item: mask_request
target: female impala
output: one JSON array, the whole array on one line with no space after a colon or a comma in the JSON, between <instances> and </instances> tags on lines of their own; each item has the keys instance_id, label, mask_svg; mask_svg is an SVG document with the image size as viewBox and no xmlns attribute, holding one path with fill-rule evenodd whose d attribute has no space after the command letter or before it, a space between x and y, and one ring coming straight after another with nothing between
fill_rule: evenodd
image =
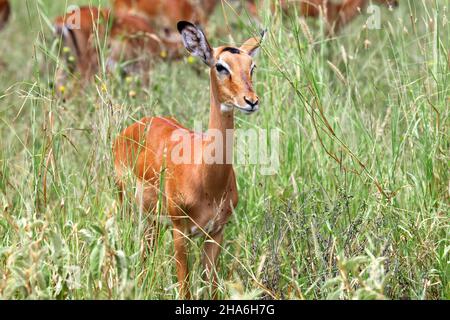
<instances>
[{"instance_id":1,"label":"female impala","mask_svg":"<svg viewBox=\"0 0 450 320\"><path fill-rule=\"evenodd\" d=\"M300 12L305 16L318 18L323 13L325 20L328 33L332 34L339 31L343 27L358 16L361 12L367 8L370 3L370 0L343 0L339 3L328 0L301 0ZM398 0L374 0L373 2L389 6L390 7L394 7L398 6Z\"/></svg>"},{"instance_id":2,"label":"female impala","mask_svg":"<svg viewBox=\"0 0 450 320\"><path fill-rule=\"evenodd\" d=\"M8 0L0 0L0 30L3 29L7 22L9 18L10 14L10 5Z\"/></svg>"},{"instance_id":3,"label":"female impala","mask_svg":"<svg viewBox=\"0 0 450 320\"><path fill-rule=\"evenodd\" d=\"M279 0L281 7L287 12L292 6L296 5L301 15L307 17L318 18L323 14L325 21L327 30L330 35L338 31L352 20L366 8L369 4L371 0L342 0L338 1L334 0L297 0L293 1L287 0ZM398 0L373 0L373 2L391 7L398 7ZM249 11L256 16L257 10L255 0L248 0L249 6ZM261 4L264 0L260 0Z\"/></svg>"},{"instance_id":4,"label":"female impala","mask_svg":"<svg viewBox=\"0 0 450 320\"><path fill-rule=\"evenodd\" d=\"M238 198L235 176L232 165L227 157L230 153L233 139L227 139L221 144L216 142L213 133L219 132L223 138L234 129L234 116L233 112L235 108L249 114L259 110L259 101L252 84L252 74L255 67L253 59L259 49L259 40L255 38L248 39L241 47L225 47L211 48L202 30L189 22L181 21L177 26L187 50L199 58L210 67L210 116L208 133L203 134L190 131L173 119L160 117L144 118L125 129L115 141L113 148L118 185L123 192L126 171L131 171L136 178L136 199L141 210L154 211L161 192L160 184L163 180L163 184L165 208L173 224L173 232L177 273L181 296L189 298L186 236L204 233L210 240L204 244L203 263L209 280L213 282L215 292L217 283L213 268L221 248L224 228L238 202ZM187 149L182 148L180 153L188 154L190 161L179 163L172 156L179 143L173 137L180 132L189 139ZM219 161L206 163L203 161L212 143L216 146L215 153L221 155ZM200 146L200 152L191 149L189 145Z\"/></svg>"},{"instance_id":5,"label":"female impala","mask_svg":"<svg viewBox=\"0 0 450 320\"><path fill-rule=\"evenodd\" d=\"M99 49L96 43L98 38L100 45L106 38L109 51L107 68L111 72L120 61L129 61L123 71L128 74L142 72L144 76L144 81L151 64L152 58L159 57L163 51L166 58L178 58L181 44L164 41L154 35L154 31L145 19L138 16L121 13L113 16L109 10L85 6L57 18L54 25L56 34L61 38L65 46L69 48L74 60L73 64L67 63L71 72L78 71L83 78L89 79L98 71L100 63ZM58 86L62 85L66 77L64 70L60 69L58 73Z\"/></svg>"},{"instance_id":6,"label":"female impala","mask_svg":"<svg viewBox=\"0 0 450 320\"><path fill-rule=\"evenodd\" d=\"M154 28L158 29L162 29L166 28L171 29L179 20L189 20L204 24L212 13L220 0L113 0L113 8L116 13L124 13L138 15L147 18Z\"/></svg>"},{"instance_id":7,"label":"female impala","mask_svg":"<svg viewBox=\"0 0 450 320\"><path fill-rule=\"evenodd\" d=\"M107 8L101 10L95 7L89 7L81 7L55 19L54 28L55 34L63 40L65 46L69 48L71 53L75 59L73 65L67 63L71 72L77 70L84 78L88 78L97 72L99 64L98 50L95 45L95 35L98 34L100 41L105 36L108 22L110 18L110 12ZM61 78L65 78L65 74L60 74Z\"/></svg>"},{"instance_id":8,"label":"female impala","mask_svg":"<svg viewBox=\"0 0 450 320\"><path fill-rule=\"evenodd\" d=\"M178 21L192 21L198 24L205 25L216 6L220 0L113 0L113 10L117 16L123 14L135 16L146 20L155 31L159 38L171 43L175 46L182 43L178 33L174 27Z\"/></svg>"}]
</instances>

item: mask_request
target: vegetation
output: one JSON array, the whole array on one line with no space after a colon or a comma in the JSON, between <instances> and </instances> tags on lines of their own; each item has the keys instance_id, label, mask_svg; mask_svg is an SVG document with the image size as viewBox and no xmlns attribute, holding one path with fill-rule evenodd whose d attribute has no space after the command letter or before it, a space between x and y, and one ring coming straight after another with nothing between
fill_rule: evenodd
<instances>
[{"instance_id":1,"label":"vegetation","mask_svg":"<svg viewBox=\"0 0 450 320\"><path fill-rule=\"evenodd\" d=\"M294 13L288 16L266 6L260 9L262 25L268 27L268 34L258 59L256 88L261 100L261 111L250 117L236 113L238 128L278 129L280 135L278 172L271 176L262 175L257 165L236 165L240 203L225 231L224 248L218 262L222 298L326 299L449 299L449 166L450 42L449 6L446 0L404 0L396 11L381 9L381 28L373 30L362 27L369 16L365 13L335 37L326 38L319 21L309 20L303 23ZM156 63L147 86L137 79L100 74L87 86L74 76L64 88L53 88L60 43L52 36L51 21L70 4L109 5L107 0L74 1L27 0L12 2L13 18L0 35L2 44L0 76L0 299L177 299L178 293L170 225L163 227L154 250L149 250L144 239L146 217L139 216L132 200L120 205L115 187L111 148L113 139L123 128L145 115L172 115L188 127L201 120L206 128L209 108L208 73L200 62L189 59L168 63ZM245 13L239 15L224 3L216 12L206 30L213 45L242 41L258 31L258 24ZM191 240L191 284L194 298L208 298L208 284L202 281L200 249L204 239Z\"/></svg>"}]
</instances>

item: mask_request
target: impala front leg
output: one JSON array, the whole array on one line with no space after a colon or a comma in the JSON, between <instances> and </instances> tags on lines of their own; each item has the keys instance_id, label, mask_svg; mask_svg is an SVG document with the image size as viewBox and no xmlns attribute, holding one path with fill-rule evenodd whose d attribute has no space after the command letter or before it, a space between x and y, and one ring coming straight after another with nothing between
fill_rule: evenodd
<instances>
[{"instance_id":1,"label":"impala front leg","mask_svg":"<svg viewBox=\"0 0 450 320\"><path fill-rule=\"evenodd\" d=\"M203 259L203 263L205 270L206 280L212 284L212 298L217 300L218 290L218 286L216 265L217 259L219 254L221 250L223 238L223 229L218 232L208 237L204 245Z\"/></svg>"},{"instance_id":2,"label":"impala front leg","mask_svg":"<svg viewBox=\"0 0 450 320\"><path fill-rule=\"evenodd\" d=\"M189 276L187 250L186 236L182 230L181 226L174 223L173 237L174 239L175 255L177 275L178 280L180 287L180 297L183 299L191 299L189 288Z\"/></svg>"}]
</instances>

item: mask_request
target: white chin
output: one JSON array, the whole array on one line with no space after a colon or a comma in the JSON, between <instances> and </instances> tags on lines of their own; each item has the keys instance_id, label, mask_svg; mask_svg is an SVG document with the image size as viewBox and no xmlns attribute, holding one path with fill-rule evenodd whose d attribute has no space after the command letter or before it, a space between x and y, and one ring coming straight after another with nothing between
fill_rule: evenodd
<instances>
[{"instance_id":1,"label":"white chin","mask_svg":"<svg viewBox=\"0 0 450 320\"><path fill-rule=\"evenodd\" d=\"M234 107L229 105L223 104L221 104L221 112L230 112L232 111Z\"/></svg>"},{"instance_id":2,"label":"white chin","mask_svg":"<svg viewBox=\"0 0 450 320\"><path fill-rule=\"evenodd\" d=\"M221 112L224 113L230 112L235 108L242 112L243 113L248 115L253 113L259 110L259 108L253 109L249 109L240 107L236 105L233 105L221 104Z\"/></svg>"}]
</instances>

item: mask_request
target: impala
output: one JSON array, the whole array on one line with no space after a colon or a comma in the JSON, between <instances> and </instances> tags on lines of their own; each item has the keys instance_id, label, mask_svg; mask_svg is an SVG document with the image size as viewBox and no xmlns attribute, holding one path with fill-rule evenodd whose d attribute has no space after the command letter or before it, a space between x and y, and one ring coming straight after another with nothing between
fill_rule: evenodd
<instances>
[{"instance_id":1,"label":"impala","mask_svg":"<svg viewBox=\"0 0 450 320\"><path fill-rule=\"evenodd\" d=\"M339 1L333 0L279 0L280 4L284 11L288 11L293 5L297 5L300 14L305 17L319 18L323 14L325 21L328 34L332 34L338 31L344 26L353 20L363 10L365 10L371 2L389 6L390 7L398 7L398 0L343 0ZM256 15L257 9L255 0L248 0L250 12ZM263 2L264 0L259 1Z\"/></svg>"},{"instance_id":2,"label":"impala","mask_svg":"<svg viewBox=\"0 0 450 320\"><path fill-rule=\"evenodd\" d=\"M309 0L307 1L301 1L300 11L305 16L318 18L323 13L325 19L326 25L329 35L339 31L344 26L350 22L364 10L367 8L371 1L372 0L344 0L340 3L336 3L328 0ZM389 6L390 7L394 7L398 6L398 0L374 0L373 3L377 3Z\"/></svg>"},{"instance_id":3,"label":"impala","mask_svg":"<svg viewBox=\"0 0 450 320\"><path fill-rule=\"evenodd\" d=\"M175 59L181 57L180 51L182 43L157 36L154 29L141 17L123 13L116 13L110 30L109 43L110 52L108 58L108 70L113 70L122 61L126 62L122 69L125 74L133 74L142 73L144 78L144 84L153 61L160 58L169 59Z\"/></svg>"},{"instance_id":4,"label":"impala","mask_svg":"<svg viewBox=\"0 0 450 320\"><path fill-rule=\"evenodd\" d=\"M224 227L238 202L238 195L234 170L231 161L226 158L233 146L231 138L222 143L216 143L213 133L219 132L224 138L227 133L232 135L234 127L234 108L248 114L253 113L259 109L259 100L253 88L252 77L255 66L253 59L259 48L260 38L250 38L240 47L225 46L211 48L202 30L190 22L181 21L177 25L185 47L191 54L200 58L210 68L210 107L209 130L205 133L197 133L189 130L172 118L160 117L146 117L126 128L118 137L113 146L115 172L121 196L127 183L127 172L131 172L136 182L136 200L140 209L154 214L162 188L165 210L173 225L173 234L177 274L181 297L190 298L186 236L205 235L208 240L204 243L203 258L206 278L213 283L213 296L217 295L217 281L215 269L216 260L221 249ZM182 148L181 153L188 154L191 161L187 163L180 163L171 156L179 144L173 136L181 133L189 139L189 143L200 147L200 152ZM215 144L217 153L223 155L217 162L206 164L203 160L209 151L211 144Z\"/></svg>"},{"instance_id":5,"label":"impala","mask_svg":"<svg viewBox=\"0 0 450 320\"><path fill-rule=\"evenodd\" d=\"M212 13L220 0L112 0L115 12L124 12L131 14L139 15L148 19L154 28L159 29L167 28L169 29L181 20L189 20L204 24Z\"/></svg>"},{"instance_id":6,"label":"impala","mask_svg":"<svg viewBox=\"0 0 450 320\"><path fill-rule=\"evenodd\" d=\"M108 71L112 71L122 61L129 61L123 69L126 74L149 71L152 58L162 56L166 58L174 58L178 56L179 44L161 39L156 36L152 27L142 17L121 13L113 16L108 9L99 9L95 7L80 7L55 20L55 32L63 41L64 45L69 49L70 58L67 64L71 72L78 71L84 79L88 79L98 72L100 61L100 49L96 42L101 44L106 41L106 47L109 51L107 62ZM66 75L61 68L58 74L58 82L65 81Z\"/></svg>"},{"instance_id":7,"label":"impala","mask_svg":"<svg viewBox=\"0 0 450 320\"><path fill-rule=\"evenodd\" d=\"M174 44L181 44L181 40L177 31L174 27L178 21L190 21L202 25L206 25L209 17L212 13L220 0L112 0L113 4L113 9L116 14L124 14L136 16L146 20L155 30L158 37Z\"/></svg>"},{"instance_id":8,"label":"impala","mask_svg":"<svg viewBox=\"0 0 450 320\"><path fill-rule=\"evenodd\" d=\"M95 35L98 34L100 39L106 34L107 23L110 18L110 11L106 9L101 10L95 7L81 7L73 10L62 16L55 18L54 29L57 36L61 38L65 46L70 49L68 60L67 64L71 72L77 70L84 78L88 78L98 71L99 61L98 51L95 45ZM61 75L64 79L66 75Z\"/></svg>"},{"instance_id":9,"label":"impala","mask_svg":"<svg viewBox=\"0 0 450 320\"><path fill-rule=\"evenodd\" d=\"M9 18L10 14L10 5L8 0L0 0L0 30L4 28Z\"/></svg>"}]
</instances>

